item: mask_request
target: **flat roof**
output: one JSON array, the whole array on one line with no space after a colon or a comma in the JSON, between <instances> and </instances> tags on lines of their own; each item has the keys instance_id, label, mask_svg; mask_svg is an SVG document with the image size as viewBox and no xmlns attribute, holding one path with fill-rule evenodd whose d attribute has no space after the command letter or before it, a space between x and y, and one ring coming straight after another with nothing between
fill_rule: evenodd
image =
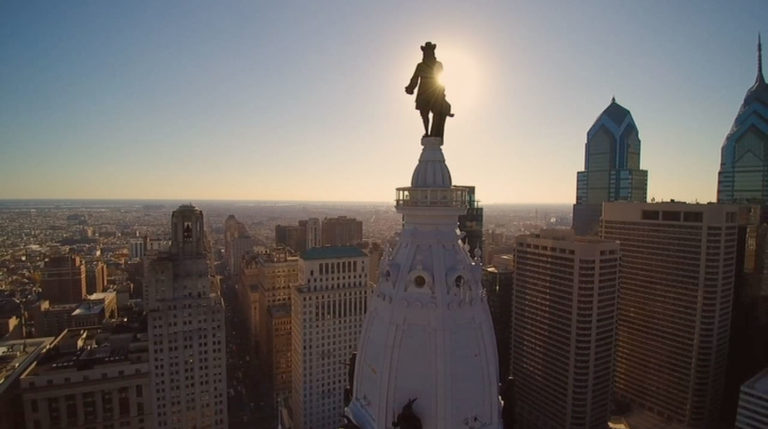
<instances>
[{"instance_id":1,"label":"flat roof","mask_svg":"<svg viewBox=\"0 0 768 429\"><path fill-rule=\"evenodd\" d=\"M52 336L51 337L38 338L0 342L0 394L16 379L25 371L30 364L33 363L42 350L54 340Z\"/></svg>"},{"instance_id":2,"label":"flat roof","mask_svg":"<svg viewBox=\"0 0 768 429\"><path fill-rule=\"evenodd\" d=\"M768 368L765 368L745 383L744 383L743 387L753 390L764 395L768 395Z\"/></svg>"},{"instance_id":3,"label":"flat roof","mask_svg":"<svg viewBox=\"0 0 768 429\"><path fill-rule=\"evenodd\" d=\"M358 257L365 257L368 255L357 247L351 246L328 246L324 247L320 247L308 249L301 253L301 259L307 260L336 259Z\"/></svg>"}]
</instances>

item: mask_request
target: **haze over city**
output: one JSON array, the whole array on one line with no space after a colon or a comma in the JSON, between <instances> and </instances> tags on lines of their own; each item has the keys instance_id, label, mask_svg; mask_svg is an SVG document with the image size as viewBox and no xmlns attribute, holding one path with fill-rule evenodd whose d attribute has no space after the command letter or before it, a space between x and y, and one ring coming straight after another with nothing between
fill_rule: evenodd
<instances>
[{"instance_id":1,"label":"haze over city","mask_svg":"<svg viewBox=\"0 0 768 429\"><path fill-rule=\"evenodd\" d=\"M641 167L649 171L648 198L714 201L720 148L746 90L755 77L755 45L768 5L758 0L734 2L626 2L594 1L573 3L409 2L356 3L339 1L286 4L231 2L207 8L204 2L47 3L3 2L0 12L0 198L110 198L391 201L393 187L405 185L418 152L419 119L403 89L421 55L418 46L428 40L438 43L437 56L445 65L444 81L457 117L448 120L445 152L456 183L475 184L479 199L486 203L573 203L575 172L582 169L586 131L613 97L632 112L642 141Z\"/></svg>"}]
</instances>

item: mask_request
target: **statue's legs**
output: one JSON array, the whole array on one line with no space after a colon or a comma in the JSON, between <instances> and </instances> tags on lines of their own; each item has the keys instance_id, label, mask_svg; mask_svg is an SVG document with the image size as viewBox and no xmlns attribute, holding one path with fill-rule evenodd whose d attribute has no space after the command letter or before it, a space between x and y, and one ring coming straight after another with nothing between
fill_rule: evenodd
<instances>
[{"instance_id":1,"label":"statue's legs","mask_svg":"<svg viewBox=\"0 0 768 429\"><path fill-rule=\"evenodd\" d=\"M421 117L422 119L425 132L425 136L429 135L429 110L427 109L423 109L425 110L420 110Z\"/></svg>"},{"instance_id":2,"label":"statue's legs","mask_svg":"<svg viewBox=\"0 0 768 429\"><path fill-rule=\"evenodd\" d=\"M438 113L433 115L433 119L432 128L430 136L437 137L443 137L444 133L445 119L446 117L443 115Z\"/></svg>"}]
</instances>

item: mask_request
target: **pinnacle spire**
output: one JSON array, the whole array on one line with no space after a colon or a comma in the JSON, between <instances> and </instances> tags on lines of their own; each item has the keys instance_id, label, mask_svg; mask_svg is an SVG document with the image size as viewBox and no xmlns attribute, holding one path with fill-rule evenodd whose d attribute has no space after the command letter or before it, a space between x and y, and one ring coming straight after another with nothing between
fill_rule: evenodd
<instances>
[{"instance_id":1,"label":"pinnacle spire","mask_svg":"<svg viewBox=\"0 0 768 429\"><path fill-rule=\"evenodd\" d=\"M765 83L762 67L762 52L761 35L762 34L758 33L758 43L757 48L758 64L757 81L760 83Z\"/></svg>"}]
</instances>

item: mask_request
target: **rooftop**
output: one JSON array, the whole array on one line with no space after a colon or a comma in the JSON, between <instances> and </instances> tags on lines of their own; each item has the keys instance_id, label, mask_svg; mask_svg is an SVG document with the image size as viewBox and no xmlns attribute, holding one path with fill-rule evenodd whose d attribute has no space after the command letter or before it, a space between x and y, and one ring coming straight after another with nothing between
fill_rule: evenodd
<instances>
[{"instance_id":1,"label":"rooftop","mask_svg":"<svg viewBox=\"0 0 768 429\"><path fill-rule=\"evenodd\" d=\"M39 354L53 339L52 337L30 339L0 342L0 393L2 393L10 384L14 380L18 378L35 359Z\"/></svg>"},{"instance_id":2,"label":"rooftop","mask_svg":"<svg viewBox=\"0 0 768 429\"><path fill-rule=\"evenodd\" d=\"M757 392L764 395L768 395L768 369L767 367L755 376L743 384L743 388L749 389Z\"/></svg>"},{"instance_id":3,"label":"rooftop","mask_svg":"<svg viewBox=\"0 0 768 429\"><path fill-rule=\"evenodd\" d=\"M359 248L352 246L327 246L325 247L320 247L308 249L301 253L301 259L306 260L336 259L356 257L365 257L368 255Z\"/></svg>"},{"instance_id":4,"label":"rooftop","mask_svg":"<svg viewBox=\"0 0 768 429\"><path fill-rule=\"evenodd\" d=\"M123 333L112 332L100 327L67 329L57 337L39 360L36 366L28 371L24 376L34 376L52 371L89 369L97 366L123 362L127 361L138 362L146 361L148 349L146 340L139 334L133 332Z\"/></svg>"}]
</instances>

